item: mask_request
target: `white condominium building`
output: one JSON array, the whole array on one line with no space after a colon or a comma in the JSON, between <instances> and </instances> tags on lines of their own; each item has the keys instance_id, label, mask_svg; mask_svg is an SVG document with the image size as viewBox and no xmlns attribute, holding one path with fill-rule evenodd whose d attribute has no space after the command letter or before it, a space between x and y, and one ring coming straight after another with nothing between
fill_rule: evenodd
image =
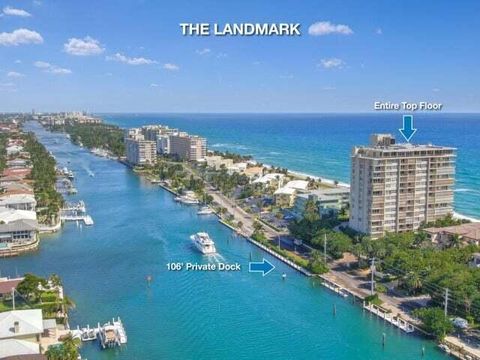
<instances>
[{"instance_id":1,"label":"white condominium building","mask_svg":"<svg viewBox=\"0 0 480 360\"><path fill-rule=\"evenodd\" d=\"M363 147L353 147L352 155L350 205L350 218L349 225L352 229L369 235L373 238L381 237L387 232L404 232L418 229L421 223L434 221L445 216L453 211L453 190L455 171L456 148L430 145L396 144L393 136L388 134L376 134L371 137L371 145Z\"/></svg>"},{"instance_id":2,"label":"white condominium building","mask_svg":"<svg viewBox=\"0 0 480 360\"><path fill-rule=\"evenodd\" d=\"M180 160L194 161L203 160L206 156L207 142L205 138L197 136L188 135L187 133L181 132L182 133L174 134L169 136L169 146L170 154L177 156Z\"/></svg>"}]
</instances>

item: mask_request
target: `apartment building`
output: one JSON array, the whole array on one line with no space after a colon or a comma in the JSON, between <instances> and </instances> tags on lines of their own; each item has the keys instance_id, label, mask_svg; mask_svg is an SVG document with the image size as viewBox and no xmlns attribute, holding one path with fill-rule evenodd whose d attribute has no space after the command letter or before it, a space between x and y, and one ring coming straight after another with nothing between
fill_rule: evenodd
<instances>
[{"instance_id":1,"label":"apartment building","mask_svg":"<svg viewBox=\"0 0 480 360\"><path fill-rule=\"evenodd\" d=\"M404 232L418 229L421 223L434 221L445 216L453 211L453 189L455 173L455 166L456 148L431 145L396 144L393 136L389 134L376 134L371 137L371 146L354 147L352 153L350 207L350 218L349 225L352 229L369 235L373 238L381 237L387 232Z\"/></svg>"},{"instance_id":2,"label":"apartment building","mask_svg":"<svg viewBox=\"0 0 480 360\"><path fill-rule=\"evenodd\" d=\"M147 140L139 139L126 139L126 152L127 160L130 164L135 165L146 165L153 164L156 160L156 142Z\"/></svg>"},{"instance_id":3,"label":"apartment building","mask_svg":"<svg viewBox=\"0 0 480 360\"><path fill-rule=\"evenodd\" d=\"M207 143L206 139L198 136L193 136L188 134L184 132L179 133L170 135L169 140L170 154L177 156L180 160L195 161L201 160L206 157L206 153Z\"/></svg>"}]
</instances>

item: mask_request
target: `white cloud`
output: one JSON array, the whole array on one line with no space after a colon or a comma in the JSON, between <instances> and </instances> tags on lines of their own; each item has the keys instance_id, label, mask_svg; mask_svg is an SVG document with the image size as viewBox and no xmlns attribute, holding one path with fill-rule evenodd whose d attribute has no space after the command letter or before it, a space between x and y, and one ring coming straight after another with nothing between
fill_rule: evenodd
<instances>
[{"instance_id":1,"label":"white cloud","mask_svg":"<svg viewBox=\"0 0 480 360\"><path fill-rule=\"evenodd\" d=\"M181 68L178 65L170 63L167 63L163 65L163 69L170 71L177 71Z\"/></svg>"},{"instance_id":2,"label":"white cloud","mask_svg":"<svg viewBox=\"0 0 480 360\"><path fill-rule=\"evenodd\" d=\"M7 73L7 77L13 78L17 78L24 77L25 75L21 73L13 71L11 71Z\"/></svg>"},{"instance_id":3,"label":"white cloud","mask_svg":"<svg viewBox=\"0 0 480 360\"><path fill-rule=\"evenodd\" d=\"M123 63L130 65L146 65L155 64L158 62L157 61L142 57L128 57L119 53L117 53L112 56L108 56L107 55L106 60L111 61L115 61Z\"/></svg>"},{"instance_id":4,"label":"white cloud","mask_svg":"<svg viewBox=\"0 0 480 360\"><path fill-rule=\"evenodd\" d=\"M151 87L159 87L159 85L155 83L151 83L150 86Z\"/></svg>"},{"instance_id":5,"label":"white cloud","mask_svg":"<svg viewBox=\"0 0 480 360\"><path fill-rule=\"evenodd\" d=\"M228 54L220 52L220 53L217 54L217 58L219 58L219 59L228 57Z\"/></svg>"},{"instance_id":6,"label":"white cloud","mask_svg":"<svg viewBox=\"0 0 480 360\"><path fill-rule=\"evenodd\" d=\"M336 87L330 86L325 86L321 89L324 91L331 91L336 90Z\"/></svg>"},{"instance_id":7,"label":"white cloud","mask_svg":"<svg viewBox=\"0 0 480 360\"><path fill-rule=\"evenodd\" d=\"M53 74L60 75L71 74L72 72L71 70L66 68L62 68L44 61L35 61L34 66L41 69L45 72Z\"/></svg>"},{"instance_id":8,"label":"white cloud","mask_svg":"<svg viewBox=\"0 0 480 360\"><path fill-rule=\"evenodd\" d=\"M210 53L211 53L211 49L207 48L203 48L203 49L196 50L196 54L201 55L206 55Z\"/></svg>"},{"instance_id":9,"label":"white cloud","mask_svg":"<svg viewBox=\"0 0 480 360\"><path fill-rule=\"evenodd\" d=\"M29 17L32 15L28 12L22 9L13 8L9 6L7 6L3 8L3 14L10 16Z\"/></svg>"},{"instance_id":10,"label":"white cloud","mask_svg":"<svg viewBox=\"0 0 480 360\"><path fill-rule=\"evenodd\" d=\"M43 38L39 33L27 29L21 28L14 31L10 33L4 32L0 33L0 45L7 46L17 46L23 44L39 44L43 43Z\"/></svg>"},{"instance_id":11,"label":"white cloud","mask_svg":"<svg viewBox=\"0 0 480 360\"><path fill-rule=\"evenodd\" d=\"M320 36L332 34L336 34L349 35L353 34L353 30L349 26L341 24L333 24L328 21L320 21L322 22L317 22L311 25L308 30L308 33L313 36Z\"/></svg>"},{"instance_id":12,"label":"white cloud","mask_svg":"<svg viewBox=\"0 0 480 360\"><path fill-rule=\"evenodd\" d=\"M440 89L438 88L433 88L432 91L435 92L440 92Z\"/></svg>"},{"instance_id":13,"label":"white cloud","mask_svg":"<svg viewBox=\"0 0 480 360\"><path fill-rule=\"evenodd\" d=\"M15 61L16 64L21 64L22 62L22 61L18 59L16 60Z\"/></svg>"},{"instance_id":14,"label":"white cloud","mask_svg":"<svg viewBox=\"0 0 480 360\"><path fill-rule=\"evenodd\" d=\"M378 35L382 35L383 34L383 30L381 28L377 28L375 31L376 34Z\"/></svg>"},{"instance_id":15,"label":"white cloud","mask_svg":"<svg viewBox=\"0 0 480 360\"><path fill-rule=\"evenodd\" d=\"M85 56L96 55L100 54L105 50L102 46L99 41L88 36L87 36L82 39L76 38L70 38L64 45L64 51L72 55L81 56Z\"/></svg>"},{"instance_id":16,"label":"white cloud","mask_svg":"<svg viewBox=\"0 0 480 360\"><path fill-rule=\"evenodd\" d=\"M37 6L41 6L42 4L43 3L39 0L34 0L33 3L33 5Z\"/></svg>"},{"instance_id":17,"label":"white cloud","mask_svg":"<svg viewBox=\"0 0 480 360\"><path fill-rule=\"evenodd\" d=\"M341 59L337 58L330 58L328 59L321 59L321 61L319 65L326 69L343 68L346 63Z\"/></svg>"}]
</instances>

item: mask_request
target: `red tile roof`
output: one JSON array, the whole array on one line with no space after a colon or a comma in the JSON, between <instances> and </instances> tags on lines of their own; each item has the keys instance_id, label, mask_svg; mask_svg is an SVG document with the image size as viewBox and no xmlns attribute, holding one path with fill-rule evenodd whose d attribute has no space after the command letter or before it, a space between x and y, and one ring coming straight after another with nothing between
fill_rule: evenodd
<instances>
[{"instance_id":1,"label":"red tile roof","mask_svg":"<svg viewBox=\"0 0 480 360\"><path fill-rule=\"evenodd\" d=\"M10 294L12 292L12 288L16 288L18 285L23 279L24 278L15 278L17 279L0 280L0 295Z\"/></svg>"}]
</instances>

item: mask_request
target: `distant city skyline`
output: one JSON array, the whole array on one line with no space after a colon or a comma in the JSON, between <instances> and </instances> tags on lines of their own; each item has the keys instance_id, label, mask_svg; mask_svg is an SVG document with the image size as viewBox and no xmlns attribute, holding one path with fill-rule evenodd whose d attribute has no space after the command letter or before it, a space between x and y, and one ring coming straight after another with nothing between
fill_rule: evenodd
<instances>
[{"instance_id":1,"label":"distant city skyline","mask_svg":"<svg viewBox=\"0 0 480 360\"><path fill-rule=\"evenodd\" d=\"M251 0L223 2L212 0L192 1L131 1L71 2L63 2L48 0L0 1L0 112L30 111L34 108L37 112L83 110L95 113L122 112L197 113L371 112L375 101L429 101L443 103L443 112L480 112L480 70L478 65L480 25L480 1L469 0L456 4L446 0L421 2L409 0L396 3L384 1L361 2L350 0L340 2ZM300 23L302 36L268 37L182 36L180 23Z\"/></svg>"}]
</instances>

